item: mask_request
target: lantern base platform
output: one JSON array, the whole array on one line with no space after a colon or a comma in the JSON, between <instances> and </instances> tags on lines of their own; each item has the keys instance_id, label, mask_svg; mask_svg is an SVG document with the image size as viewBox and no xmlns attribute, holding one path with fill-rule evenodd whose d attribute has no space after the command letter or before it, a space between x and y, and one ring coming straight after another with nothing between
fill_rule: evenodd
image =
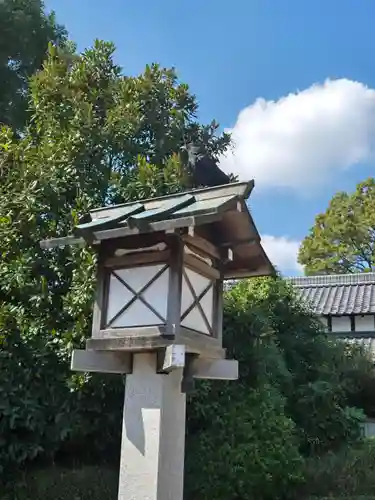
<instances>
[{"instance_id":1,"label":"lantern base platform","mask_svg":"<svg viewBox=\"0 0 375 500\"><path fill-rule=\"evenodd\" d=\"M206 357L220 359L225 359L225 349L222 348L218 339L181 327L178 336L170 335L166 334L164 327L148 327L150 328L134 329L130 330L120 329L102 330L93 337L86 341L86 348L90 350L101 351L116 351L136 353L137 352L146 352L159 350L175 344L184 345L187 353L202 355Z\"/></svg>"},{"instance_id":2,"label":"lantern base platform","mask_svg":"<svg viewBox=\"0 0 375 500\"><path fill-rule=\"evenodd\" d=\"M172 371L183 369L185 378L192 379L231 380L237 380L239 375L238 370L238 362L234 360L211 358L207 358L200 356L187 356L185 359L185 351L184 346L174 344L163 351L156 352L156 373L162 374L166 374ZM131 354L131 352L115 351L75 350L72 352L71 367L72 371L87 372L110 373L127 375L133 373L133 365L134 357L142 353ZM143 354L155 354L151 352Z\"/></svg>"}]
</instances>

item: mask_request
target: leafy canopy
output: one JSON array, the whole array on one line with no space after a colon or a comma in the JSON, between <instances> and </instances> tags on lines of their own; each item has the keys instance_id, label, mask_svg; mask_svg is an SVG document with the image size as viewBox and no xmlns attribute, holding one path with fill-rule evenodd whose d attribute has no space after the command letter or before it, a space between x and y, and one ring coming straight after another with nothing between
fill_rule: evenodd
<instances>
[{"instance_id":1,"label":"leafy canopy","mask_svg":"<svg viewBox=\"0 0 375 500\"><path fill-rule=\"evenodd\" d=\"M44 10L44 3L40 0L1 0L0 5L0 31L1 35L0 50L0 123L12 126L19 130L23 128L27 119L28 91L28 79L40 68L46 55L48 43L52 42L57 45L64 45L66 38L66 30L56 22L54 14L46 14Z\"/></svg>"},{"instance_id":2,"label":"leafy canopy","mask_svg":"<svg viewBox=\"0 0 375 500\"><path fill-rule=\"evenodd\" d=\"M299 262L305 266L306 274L325 274L367 272L375 270L375 178L370 178L364 182L359 183L353 193L339 192L332 199L326 212L317 216L309 235L303 241L299 253Z\"/></svg>"},{"instance_id":3,"label":"leafy canopy","mask_svg":"<svg viewBox=\"0 0 375 500\"><path fill-rule=\"evenodd\" d=\"M330 341L322 331L321 326L300 304L294 292L282 279L261 278L242 281L227 293L225 302L224 331L224 343L230 357L239 360L240 378L235 382L201 382L188 407L188 428L186 466L186 498L197 500L232 500L301 498L300 491L305 489L306 474L305 463L311 459L356 443L360 435L359 425L363 418L360 401L356 399L357 408L351 400L357 394L362 378L374 379L371 362L356 348Z\"/></svg>"},{"instance_id":4,"label":"leafy canopy","mask_svg":"<svg viewBox=\"0 0 375 500\"><path fill-rule=\"evenodd\" d=\"M147 66L143 74L135 77L124 76L113 60L114 45L96 41L93 47L80 54L50 45L43 69L32 77L29 90L30 121L19 137L12 128L3 127L0 131L0 314L0 368L3 375L0 385L0 468L6 470L38 456L51 456L65 448L102 450L118 438L121 401L123 389L120 378L114 382L108 378L78 376L68 371L71 347L82 345L90 330L95 269L95 255L89 248L64 248L48 251L41 250L39 240L69 233L78 220L93 207L179 191L192 182L178 151L185 142L195 142L214 155L220 154L228 143L228 135L216 136L217 124L205 126L196 121L197 102L186 85L178 81L175 71L155 65ZM105 426L109 433L101 433L103 407L108 409Z\"/></svg>"},{"instance_id":5,"label":"leafy canopy","mask_svg":"<svg viewBox=\"0 0 375 500\"><path fill-rule=\"evenodd\" d=\"M151 64L137 77L124 76L113 60L114 45L97 41L92 48L80 54L50 46L44 68L33 76L30 86L30 121L20 137L11 128L2 128L0 136L0 334L2 341L0 353L0 464L6 477L13 477L9 472L38 457L82 456L84 451L101 464L106 457L117 459L123 394L122 378L75 375L69 372L69 356L72 347L82 345L90 330L95 255L88 249L70 248L42 251L39 244L40 239L67 234L75 223L92 207L178 191L192 184L179 151L183 143L194 142L214 156L224 151L229 141L227 136L215 136L216 124L205 126L196 121L197 102L186 85L178 81L175 71ZM362 413L352 402L360 377L371 379L366 363L353 352L349 356L344 345L329 343L313 318L298 305L292 292L281 280L259 280L243 281L227 294L225 319L225 342L229 356L240 360L241 376L238 383L201 383L189 406L187 452L187 497L196 500L292 498L291 491L303 481L304 459L357 440Z\"/></svg>"}]
</instances>

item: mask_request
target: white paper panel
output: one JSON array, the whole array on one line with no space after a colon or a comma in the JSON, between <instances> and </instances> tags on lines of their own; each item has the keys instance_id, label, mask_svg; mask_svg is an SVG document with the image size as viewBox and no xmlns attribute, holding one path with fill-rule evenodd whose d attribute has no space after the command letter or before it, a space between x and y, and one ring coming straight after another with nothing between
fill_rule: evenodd
<instances>
[{"instance_id":1,"label":"white paper panel","mask_svg":"<svg viewBox=\"0 0 375 500\"><path fill-rule=\"evenodd\" d=\"M211 287L207 293L203 296L200 302L201 305L205 313L207 319L211 327L212 327L213 319L213 287Z\"/></svg>"},{"instance_id":2,"label":"white paper panel","mask_svg":"<svg viewBox=\"0 0 375 500\"><path fill-rule=\"evenodd\" d=\"M181 323L181 325L186 327L197 331L200 332L208 334L209 332L205 322L201 314L199 309L195 306L192 310Z\"/></svg>"},{"instance_id":3,"label":"white paper panel","mask_svg":"<svg viewBox=\"0 0 375 500\"><path fill-rule=\"evenodd\" d=\"M111 325L111 327L119 327L142 326L146 326L160 324L161 322L159 318L144 304L138 299L127 308Z\"/></svg>"},{"instance_id":4,"label":"white paper panel","mask_svg":"<svg viewBox=\"0 0 375 500\"><path fill-rule=\"evenodd\" d=\"M194 290L196 294L197 295L198 295L203 292L204 289L208 286L211 281L207 278L188 268L185 268L185 271Z\"/></svg>"},{"instance_id":5,"label":"white paper panel","mask_svg":"<svg viewBox=\"0 0 375 500\"><path fill-rule=\"evenodd\" d=\"M132 299L134 295L114 276L112 274L110 278L107 316L106 321L109 322L121 309L126 304Z\"/></svg>"},{"instance_id":6,"label":"white paper panel","mask_svg":"<svg viewBox=\"0 0 375 500\"><path fill-rule=\"evenodd\" d=\"M156 265L144 266L139 266L139 267L116 270L116 273L133 289L138 293L164 266L164 264L154 264Z\"/></svg>"},{"instance_id":7,"label":"white paper panel","mask_svg":"<svg viewBox=\"0 0 375 500\"><path fill-rule=\"evenodd\" d=\"M145 291L142 295L147 302L164 318L166 319L167 313L167 301L168 297L169 277L169 269L166 269L157 280L150 285Z\"/></svg>"},{"instance_id":8,"label":"white paper panel","mask_svg":"<svg viewBox=\"0 0 375 500\"><path fill-rule=\"evenodd\" d=\"M185 276L183 276L182 282L182 286L181 307L181 317L187 309L193 304L194 300L191 292L188 286L186 281Z\"/></svg>"}]
</instances>

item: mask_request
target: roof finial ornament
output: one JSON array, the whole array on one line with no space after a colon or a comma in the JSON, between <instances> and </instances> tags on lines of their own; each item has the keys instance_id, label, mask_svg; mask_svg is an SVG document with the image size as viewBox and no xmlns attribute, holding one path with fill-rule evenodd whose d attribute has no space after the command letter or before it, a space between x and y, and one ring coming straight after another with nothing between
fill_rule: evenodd
<instances>
[{"instance_id":1,"label":"roof finial ornament","mask_svg":"<svg viewBox=\"0 0 375 500\"><path fill-rule=\"evenodd\" d=\"M230 179L228 175L223 172L218 166L216 160L203 151L203 148L195 143L191 142L184 144L181 149L185 154L187 166L192 180L193 187L200 187L204 186L211 187L228 184L230 183Z\"/></svg>"}]
</instances>

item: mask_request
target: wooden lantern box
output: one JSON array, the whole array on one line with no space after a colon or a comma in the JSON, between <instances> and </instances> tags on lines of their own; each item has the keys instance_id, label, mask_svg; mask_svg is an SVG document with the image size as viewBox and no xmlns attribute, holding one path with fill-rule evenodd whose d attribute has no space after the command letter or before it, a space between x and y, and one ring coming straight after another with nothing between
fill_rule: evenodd
<instances>
[{"instance_id":1,"label":"wooden lantern box","mask_svg":"<svg viewBox=\"0 0 375 500\"><path fill-rule=\"evenodd\" d=\"M260 238L246 204L253 187L253 181L203 189L142 201L97 209L90 212L90 222L76 226L73 236L46 241L41 244L45 248L67 244L88 243L98 250L97 286L91 338L87 340L86 349L97 351L122 351L135 352L164 349L172 345L183 345L186 352L208 358L225 359L225 352L222 346L222 301L224 280L273 274L274 270L260 243Z\"/></svg>"}]
</instances>

